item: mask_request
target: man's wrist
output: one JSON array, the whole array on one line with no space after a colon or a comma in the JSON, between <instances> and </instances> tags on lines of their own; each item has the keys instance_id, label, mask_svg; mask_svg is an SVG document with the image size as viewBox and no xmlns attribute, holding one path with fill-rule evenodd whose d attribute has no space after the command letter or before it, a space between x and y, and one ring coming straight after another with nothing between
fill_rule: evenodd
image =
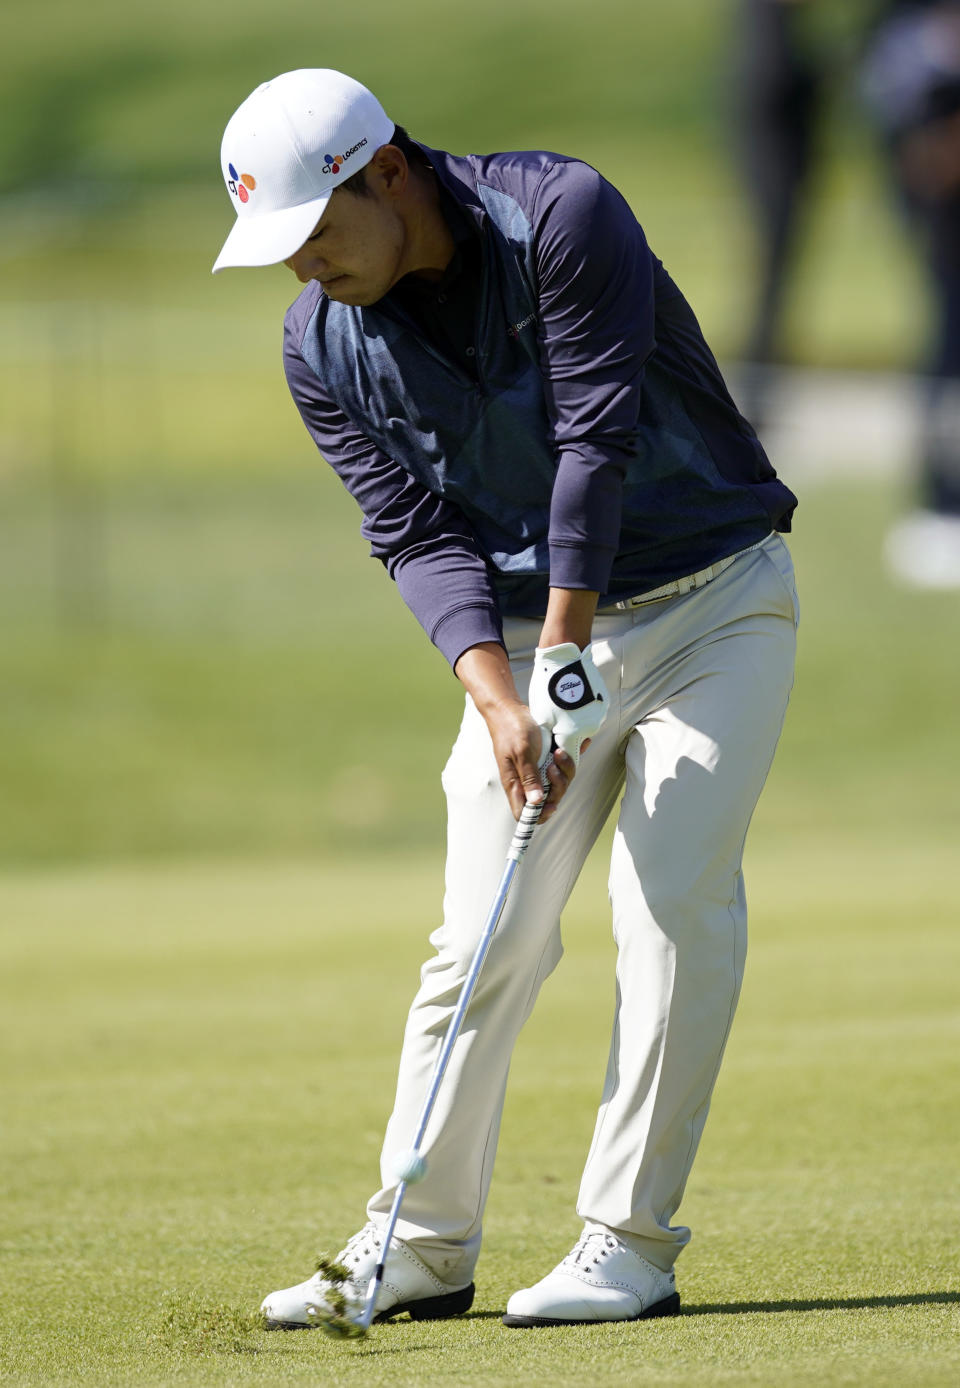
<instances>
[{"instance_id":1,"label":"man's wrist","mask_svg":"<svg viewBox=\"0 0 960 1388\"><path fill-rule=\"evenodd\" d=\"M599 594L594 591L551 587L547 612L538 644L541 649L573 642L581 652L591 643L592 626Z\"/></svg>"},{"instance_id":2,"label":"man's wrist","mask_svg":"<svg viewBox=\"0 0 960 1388\"><path fill-rule=\"evenodd\" d=\"M470 695L478 710L484 716L495 713L497 709L523 703L516 689L505 648L498 643L486 642L469 648L460 656L455 667L455 673Z\"/></svg>"}]
</instances>

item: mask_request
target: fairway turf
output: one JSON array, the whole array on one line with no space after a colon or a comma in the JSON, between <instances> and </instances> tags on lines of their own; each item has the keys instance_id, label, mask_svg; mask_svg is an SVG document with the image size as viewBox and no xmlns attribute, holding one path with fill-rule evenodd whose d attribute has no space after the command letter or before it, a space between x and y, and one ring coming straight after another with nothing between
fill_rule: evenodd
<instances>
[{"instance_id":1,"label":"fairway turf","mask_svg":"<svg viewBox=\"0 0 960 1388\"><path fill-rule=\"evenodd\" d=\"M511 1291L540 1277L576 1238L575 1196L602 1081L614 990L603 855L594 858L564 920L568 955L546 986L513 1067L474 1312L448 1325L382 1325L361 1345L259 1331L253 1318L264 1293L308 1276L318 1251L335 1252L362 1221L392 1092L405 1012L439 908L441 816L436 780L458 699L375 568L357 555L355 600L402 661L407 719L402 738L360 704L329 738L325 646L303 630L270 627L310 578L301 558L260 608L239 589L232 637L217 626L217 596L243 568L229 541L236 529L244 558L270 555L282 529L300 535L282 486L244 519L243 500L170 570L153 563L125 594L127 617L104 633L64 640L21 605L22 639L4 652L6 705L20 729L4 753L34 799L7 804L8 841L32 849L0 878L4 1203L0 1372L10 1383L395 1384L617 1383L947 1385L960 1375L960 1215L956 1187L958 1045L955 798L957 611L952 597L899 594L882 578L879 539L896 501L887 484L807 489L796 542L803 612L798 680L784 740L747 849L752 943L742 1001L701 1152L680 1214L695 1235L678 1268L684 1314L666 1323L507 1332L498 1319ZM74 719L60 758L37 759L59 707ZM374 768L387 805L381 816L351 818ZM362 680L367 648L335 638ZM184 856L201 810L213 826ZM52 840L49 858L32 850L42 823ZM164 755L142 765L133 753L160 745ZM233 836L243 852L210 856ZM134 855L146 833L152 862Z\"/></svg>"},{"instance_id":2,"label":"fairway turf","mask_svg":"<svg viewBox=\"0 0 960 1388\"><path fill-rule=\"evenodd\" d=\"M514 1062L473 1313L452 1323L381 1325L361 1345L261 1331L255 1311L265 1292L303 1278L361 1224L393 1089L404 1016L440 905L441 762L456 728L459 690L358 538L359 513L310 445L283 386L278 329L295 287L285 269L209 277L232 216L217 173L217 149L228 112L264 76L305 62L342 66L371 84L416 136L457 150L542 145L586 158L621 187L724 358L741 350L757 250L729 148L731 0L660 7L655 23L624 0L585 6L494 1L458 28L436 0L401 9L373 0L338 11L240 0L224 18L187 0L151 7L51 0L39 25L30 5L7 6L0 63L9 110L0 124L0 784L0 1380L19 1385L461 1385L955 1385L960 1379L956 866L960 611L955 596L898 593L881 570L880 538L905 499L886 484L804 486L795 542L803 613L797 692L747 852L752 941L742 1003L681 1217L695 1234L678 1267L683 1315L642 1325L507 1332L498 1320L510 1292L540 1277L576 1238L575 1195L602 1083L614 987L602 855L592 862L564 920L568 955L546 987ZM924 340L923 290L857 105L849 36L855 6L811 6L838 30L826 144L786 305L785 345L792 361L909 367ZM417 29L420 66L397 64Z\"/></svg>"},{"instance_id":3,"label":"fairway turf","mask_svg":"<svg viewBox=\"0 0 960 1388\"><path fill-rule=\"evenodd\" d=\"M421 858L370 863L360 904L354 870L337 866L225 864L11 874L0 885L4 956L5 1190L1 1372L12 1383L579 1383L686 1383L949 1384L960 1371L956 1191L958 1032L954 986L960 952L951 901L952 853L914 844L880 862L867 847L812 836L781 847L761 832L750 859L754 936L746 989L700 1157L681 1212L696 1233L679 1266L684 1315L667 1323L507 1332L498 1321L509 1292L539 1277L577 1234L573 1204L598 1098L612 1007L611 952L600 864L588 871L565 921L567 952L523 1037L514 1067L473 1313L456 1323L377 1326L362 1345L334 1343L319 1333L266 1334L251 1319L265 1292L308 1275L318 1248L334 1251L362 1220L391 1094L404 1011L437 904L434 864Z\"/></svg>"}]
</instances>

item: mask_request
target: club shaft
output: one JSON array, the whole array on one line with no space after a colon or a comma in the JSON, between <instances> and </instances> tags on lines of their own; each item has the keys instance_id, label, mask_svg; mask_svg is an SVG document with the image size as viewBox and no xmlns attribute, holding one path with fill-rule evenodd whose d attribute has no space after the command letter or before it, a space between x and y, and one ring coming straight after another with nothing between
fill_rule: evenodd
<instances>
[{"instance_id":1,"label":"club shaft","mask_svg":"<svg viewBox=\"0 0 960 1388\"><path fill-rule=\"evenodd\" d=\"M412 1146L417 1153L425 1134L453 1048L459 1034L486 956L503 912L515 874L531 840L543 808L542 803L525 805L508 849L506 863L495 895L436 1061L429 1088L422 1107ZM369 1284L360 1323L365 1329L371 1325L377 1295L382 1282L386 1259L408 1183L402 1179L396 1189L383 1236L381 1259Z\"/></svg>"}]
</instances>

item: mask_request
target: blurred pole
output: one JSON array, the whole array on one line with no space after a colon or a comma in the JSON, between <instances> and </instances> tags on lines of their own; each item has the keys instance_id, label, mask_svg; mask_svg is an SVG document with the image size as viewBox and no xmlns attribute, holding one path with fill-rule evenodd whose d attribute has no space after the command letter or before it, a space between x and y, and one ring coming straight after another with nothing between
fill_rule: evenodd
<instances>
[{"instance_id":1,"label":"blurred pole","mask_svg":"<svg viewBox=\"0 0 960 1388\"><path fill-rule=\"evenodd\" d=\"M104 431L102 326L98 310L92 304L51 304L49 318L51 421L51 478L53 517L54 600L59 624L66 630L105 626L109 607L106 555L106 523L103 485L84 456L84 420L91 422L95 453Z\"/></svg>"}]
</instances>

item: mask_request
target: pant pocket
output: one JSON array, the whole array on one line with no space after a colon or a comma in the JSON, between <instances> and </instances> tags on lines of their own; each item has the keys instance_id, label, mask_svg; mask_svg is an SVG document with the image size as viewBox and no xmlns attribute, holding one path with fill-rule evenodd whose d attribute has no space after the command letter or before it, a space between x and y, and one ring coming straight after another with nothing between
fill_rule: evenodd
<instances>
[{"instance_id":1,"label":"pant pocket","mask_svg":"<svg viewBox=\"0 0 960 1388\"><path fill-rule=\"evenodd\" d=\"M760 548L760 552L776 574L778 579L790 602L793 612L793 619L795 628L799 625L800 611L793 562L788 548L779 534L773 534Z\"/></svg>"}]
</instances>

